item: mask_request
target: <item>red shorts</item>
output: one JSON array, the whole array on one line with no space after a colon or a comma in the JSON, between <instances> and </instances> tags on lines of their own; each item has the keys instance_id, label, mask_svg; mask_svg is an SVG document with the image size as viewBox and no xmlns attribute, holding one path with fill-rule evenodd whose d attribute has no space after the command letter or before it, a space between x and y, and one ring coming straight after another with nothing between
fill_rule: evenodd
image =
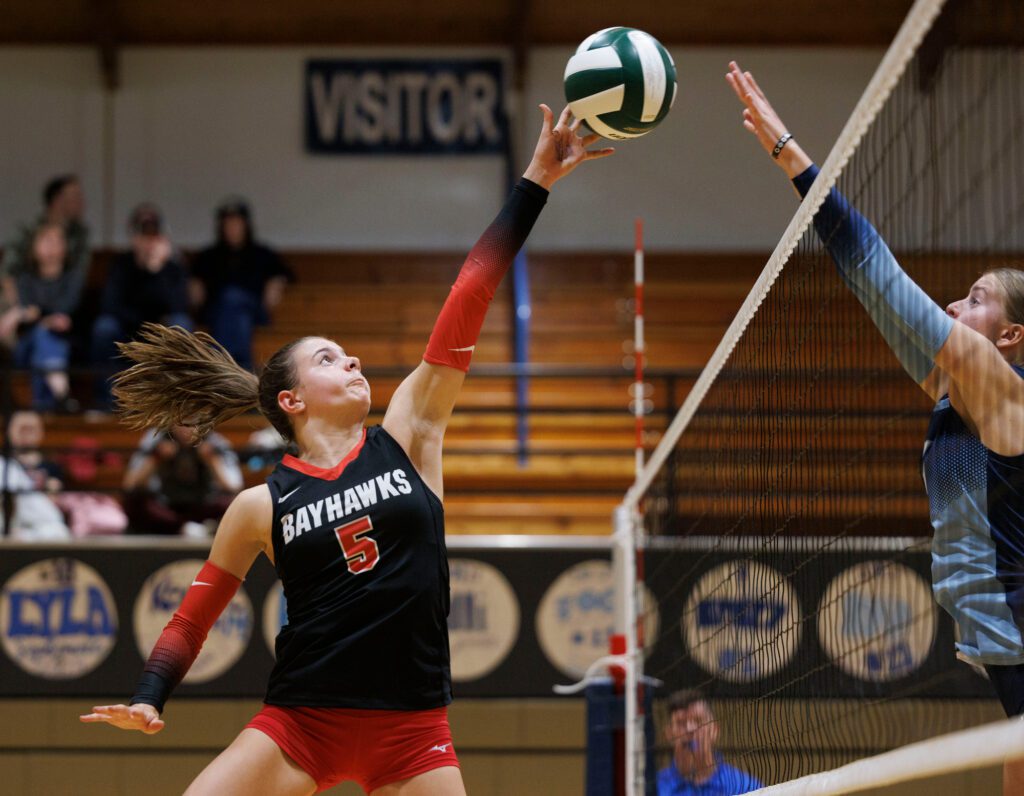
<instances>
[{"instance_id":1,"label":"red shorts","mask_svg":"<svg viewBox=\"0 0 1024 796\"><path fill-rule=\"evenodd\" d=\"M368 793L377 788L442 767L459 765L453 746L445 707L421 711L407 711L275 706L266 705L247 725L266 734L297 764L315 780L319 793L345 780L355 781Z\"/></svg>"}]
</instances>

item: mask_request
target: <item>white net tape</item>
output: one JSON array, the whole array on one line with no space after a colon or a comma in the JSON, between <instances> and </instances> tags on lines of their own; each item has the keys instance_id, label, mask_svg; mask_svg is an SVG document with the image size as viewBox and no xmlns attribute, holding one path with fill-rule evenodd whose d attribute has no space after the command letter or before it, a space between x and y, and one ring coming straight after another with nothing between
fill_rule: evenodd
<instances>
[{"instance_id":1,"label":"white net tape","mask_svg":"<svg viewBox=\"0 0 1024 796\"><path fill-rule=\"evenodd\" d=\"M831 794L847 794L960 771L985 767L1024 757L1024 720L1012 719L949 734L911 745L840 767L755 791L760 796L827 796Z\"/></svg>"}]
</instances>

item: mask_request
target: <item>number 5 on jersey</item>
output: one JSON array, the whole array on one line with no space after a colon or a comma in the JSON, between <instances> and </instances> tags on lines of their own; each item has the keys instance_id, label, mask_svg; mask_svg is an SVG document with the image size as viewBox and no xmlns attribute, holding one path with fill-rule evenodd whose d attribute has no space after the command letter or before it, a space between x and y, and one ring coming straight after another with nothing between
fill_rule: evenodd
<instances>
[{"instance_id":1,"label":"number 5 on jersey","mask_svg":"<svg viewBox=\"0 0 1024 796\"><path fill-rule=\"evenodd\" d=\"M369 516L365 516L336 528L335 532L346 558L347 569L354 574L359 574L373 569L379 561L379 550L376 541L366 535L373 530L372 522Z\"/></svg>"}]
</instances>

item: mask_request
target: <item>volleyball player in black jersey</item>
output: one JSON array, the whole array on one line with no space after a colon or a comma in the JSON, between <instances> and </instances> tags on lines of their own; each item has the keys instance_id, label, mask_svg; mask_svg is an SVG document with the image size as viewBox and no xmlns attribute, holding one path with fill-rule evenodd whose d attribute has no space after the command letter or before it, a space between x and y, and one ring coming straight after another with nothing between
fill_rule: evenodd
<instances>
[{"instance_id":1,"label":"volleyball player in black jersey","mask_svg":"<svg viewBox=\"0 0 1024 796\"><path fill-rule=\"evenodd\" d=\"M270 558L282 579L289 617L276 642L277 658L262 711L192 783L186 794L308 794L353 779L368 793L412 796L465 793L445 714L452 695L446 619L449 591L442 508L442 440L491 296L541 211L551 186L583 161L611 154L612 149L587 150L599 136L580 136L566 108L555 124L551 110L541 105L544 121L532 161L494 222L471 251L437 320L422 362L396 390L381 426L364 429L371 394L358 360L329 339L310 337L288 344L270 358L258 381L206 335L153 325L121 351L136 363L119 376L115 390L125 421L136 427L194 426L199 438L221 421L257 406L278 431L297 444L299 457L286 457L263 485L243 491L224 514L208 559L152 651L130 705L97 706L81 719L154 734L165 726L160 714L168 696L190 668L208 632L261 552Z\"/></svg>"}]
</instances>

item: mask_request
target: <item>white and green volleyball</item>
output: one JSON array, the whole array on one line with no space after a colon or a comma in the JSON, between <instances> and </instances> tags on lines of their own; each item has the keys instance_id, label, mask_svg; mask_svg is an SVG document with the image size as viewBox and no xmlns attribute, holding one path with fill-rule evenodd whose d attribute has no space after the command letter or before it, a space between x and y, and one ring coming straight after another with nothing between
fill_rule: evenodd
<instances>
[{"instance_id":1,"label":"white and green volleyball","mask_svg":"<svg viewBox=\"0 0 1024 796\"><path fill-rule=\"evenodd\" d=\"M665 118L673 104L676 93L676 72L674 62L665 48L653 37L642 31L626 27L612 27L597 32L583 41L568 62L564 77L566 97L574 116L582 118L592 131L606 138L622 140L636 138L648 133Z\"/></svg>"}]
</instances>

